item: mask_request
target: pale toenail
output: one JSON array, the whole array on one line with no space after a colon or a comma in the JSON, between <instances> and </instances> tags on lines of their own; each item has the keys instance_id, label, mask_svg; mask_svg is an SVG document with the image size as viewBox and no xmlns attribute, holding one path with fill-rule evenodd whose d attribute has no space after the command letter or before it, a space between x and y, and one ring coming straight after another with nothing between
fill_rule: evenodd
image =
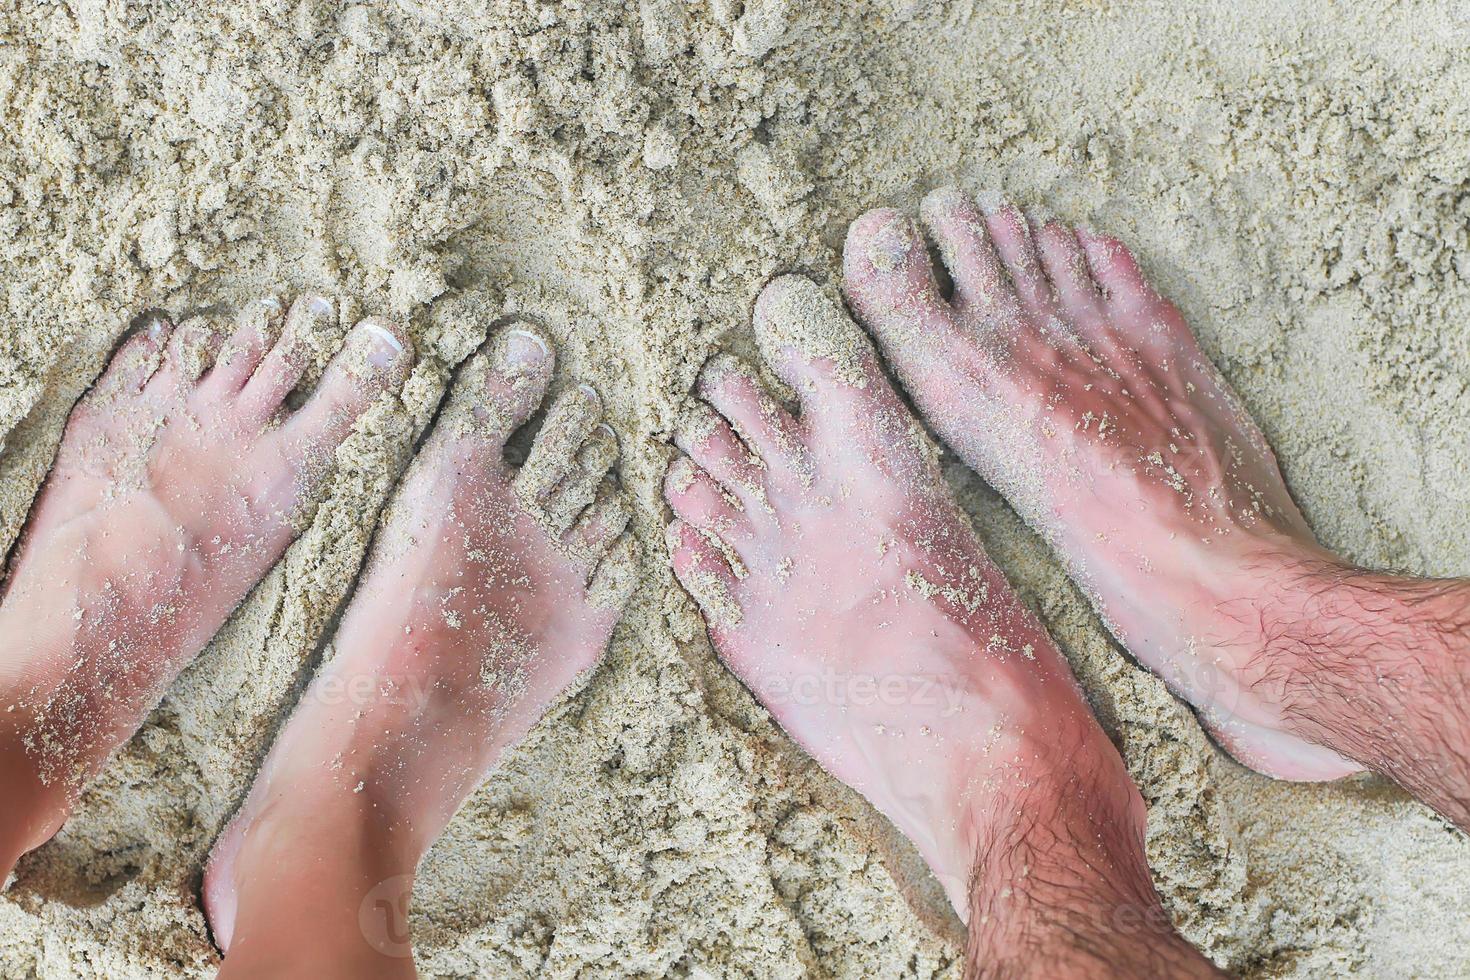
<instances>
[{"instance_id":1,"label":"pale toenail","mask_svg":"<svg viewBox=\"0 0 1470 980\"><path fill-rule=\"evenodd\" d=\"M171 328L171 322L165 314L154 312L145 315L141 328L146 332L150 340L161 341Z\"/></svg>"},{"instance_id":2,"label":"pale toenail","mask_svg":"<svg viewBox=\"0 0 1470 980\"><path fill-rule=\"evenodd\" d=\"M284 311L285 307L281 298L277 296L273 295L262 298L258 303L270 314L278 314Z\"/></svg>"},{"instance_id":3,"label":"pale toenail","mask_svg":"<svg viewBox=\"0 0 1470 980\"><path fill-rule=\"evenodd\" d=\"M606 423L599 423L594 429L592 433L612 442L615 447L619 444L617 433L611 426Z\"/></svg>"},{"instance_id":4,"label":"pale toenail","mask_svg":"<svg viewBox=\"0 0 1470 980\"><path fill-rule=\"evenodd\" d=\"M592 386L582 383L577 386L577 390L581 392L586 400L594 410L601 407L602 403L602 399L596 390Z\"/></svg>"},{"instance_id":5,"label":"pale toenail","mask_svg":"<svg viewBox=\"0 0 1470 980\"><path fill-rule=\"evenodd\" d=\"M671 493L680 494L687 492L694 485L696 474L695 464L688 456L679 456L670 465L667 472L667 485Z\"/></svg>"},{"instance_id":6,"label":"pale toenail","mask_svg":"<svg viewBox=\"0 0 1470 980\"><path fill-rule=\"evenodd\" d=\"M321 316L330 317L335 315L335 307L332 301L322 296L313 295L306 299L306 306L308 310L315 315Z\"/></svg>"},{"instance_id":7,"label":"pale toenail","mask_svg":"<svg viewBox=\"0 0 1470 980\"><path fill-rule=\"evenodd\" d=\"M912 247L912 236L908 234L907 224L904 218L895 215L875 230L867 245L868 258L873 267L884 272L891 272L901 267L907 258Z\"/></svg>"},{"instance_id":8,"label":"pale toenail","mask_svg":"<svg viewBox=\"0 0 1470 980\"><path fill-rule=\"evenodd\" d=\"M531 331L515 328L507 331L503 353L503 364L508 367L529 367L543 362L551 356L551 348L544 339Z\"/></svg>"},{"instance_id":9,"label":"pale toenail","mask_svg":"<svg viewBox=\"0 0 1470 980\"><path fill-rule=\"evenodd\" d=\"M1006 200L1000 192L992 190L978 192L975 196L976 203L984 215L991 216L998 214L1006 204Z\"/></svg>"},{"instance_id":10,"label":"pale toenail","mask_svg":"<svg viewBox=\"0 0 1470 980\"><path fill-rule=\"evenodd\" d=\"M394 364L404 351L403 345L390 331L375 323L365 322L360 325L366 336L371 338L372 347L367 355L369 361L374 367L385 369Z\"/></svg>"}]
</instances>

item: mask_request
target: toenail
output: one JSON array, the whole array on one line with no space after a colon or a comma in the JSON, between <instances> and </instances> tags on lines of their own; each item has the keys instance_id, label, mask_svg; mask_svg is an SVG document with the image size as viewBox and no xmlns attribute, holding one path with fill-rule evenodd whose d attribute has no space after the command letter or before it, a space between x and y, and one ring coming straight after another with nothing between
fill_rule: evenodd
<instances>
[{"instance_id":1,"label":"toenail","mask_svg":"<svg viewBox=\"0 0 1470 980\"><path fill-rule=\"evenodd\" d=\"M360 325L366 336L371 338L372 348L367 355L370 363L377 368L387 368L397 361L404 349L402 343L388 330L374 322L365 322Z\"/></svg>"},{"instance_id":2,"label":"toenail","mask_svg":"<svg viewBox=\"0 0 1470 980\"><path fill-rule=\"evenodd\" d=\"M979 192L975 196L976 203L983 213L988 216L993 216L997 214L1004 208L1006 201L1003 195L999 191L988 190Z\"/></svg>"},{"instance_id":3,"label":"toenail","mask_svg":"<svg viewBox=\"0 0 1470 980\"><path fill-rule=\"evenodd\" d=\"M906 220L900 216L894 216L877 228L869 241L867 250L869 260L873 267L881 271L890 272L900 267L906 260L912 247L912 237L908 232Z\"/></svg>"},{"instance_id":4,"label":"toenail","mask_svg":"<svg viewBox=\"0 0 1470 980\"><path fill-rule=\"evenodd\" d=\"M280 297L273 295L262 298L258 303L269 313L273 313L277 314L284 311L284 304Z\"/></svg>"},{"instance_id":5,"label":"toenail","mask_svg":"<svg viewBox=\"0 0 1470 980\"><path fill-rule=\"evenodd\" d=\"M152 312L145 315L142 323L142 327L151 341L161 341L171 328L171 323L168 317L162 313Z\"/></svg>"},{"instance_id":6,"label":"toenail","mask_svg":"<svg viewBox=\"0 0 1470 980\"><path fill-rule=\"evenodd\" d=\"M614 446L618 445L618 437L616 431L611 426L606 423L600 423L594 428L593 433L607 440L611 441Z\"/></svg>"},{"instance_id":7,"label":"toenail","mask_svg":"<svg viewBox=\"0 0 1470 980\"><path fill-rule=\"evenodd\" d=\"M332 301L324 297L314 295L306 298L306 306L309 311L316 315L329 317L335 315L335 307Z\"/></svg>"},{"instance_id":8,"label":"toenail","mask_svg":"<svg viewBox=\"0 0 1470 980\"><path fill-rule=\"evenodd\" d=\"M602 404L602 399L596 390L591 386L582 382L576 387L584 396L585 400L595 409L600 408Z\"/></svg>"},{"instance_id":9,"label":"toenail","mask_svg":"<svg viewBox=\"0 0 1470 980\"><path fill-rule=\"evenodd\" d=\"M685 492L693 485L696 474L695 464L689 457L680 455L670 465L667 472L668 489L673 493L680 494Z\"/></svg>"},{"instance_id":10,"label":"toenail","mask_svg":"<svg viewBox=\"0 0 1470 980\"><path fill-rule=\"evenodd\" d=\"M551 354L551 348L542 337L526 329L515 328L506 332L503 359L503 363L508 367L528 367L544 362Z\"/></svg>"}]
</instances>

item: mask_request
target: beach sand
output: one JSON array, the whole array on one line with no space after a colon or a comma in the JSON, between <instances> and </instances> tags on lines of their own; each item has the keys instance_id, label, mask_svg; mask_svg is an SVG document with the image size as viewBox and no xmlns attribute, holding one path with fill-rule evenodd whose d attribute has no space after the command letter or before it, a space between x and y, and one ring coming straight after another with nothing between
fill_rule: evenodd
<instances>
[{"instance_id":1,"label":"beach sand","mask_svg":"<svg viewBox=\"0 0 1470 980\"><path fill-rule=\"evenodd\" d=\"M11 546L50 463L67 413L138 311L223 317L263 292L314 289L408 325L421 359L402 397L381 402L339 453L339 470L307 530L97 781L60 837L26 859L0 901L0 978L207 976L218 961L198 901L202 861L327 645L384 501L459 362L505 317L535 318L560 344L559 386L583 379L600 389L623 439L623 473L649 560L644 581L600 671L552 712L461 811L422 869L412 922L423 976L957 977L963 933L905 841L794 747L715 660L697 615L665 567L660 490L672 426L701 362L717 349L754 356L748 313L762 283L787 270L834 282L846 223L871 205L909 206L938 182L998 191L1129 241L1261 422L1322 541L1363 564L1415 574L1470 575L1470 232L1470 17L1462 3L1233 0L1229 3L723 0L597 2L248 0L217 4L13 0L0 15L0 546ZM1185 934L1224 967L1252 976L1462 977L1470 971L1470 844L1442 820L1374 777L1315 787L1269 782L1221 756L1185 709L1115 646L1047 550L989 489L951 460L946 470L994 556L1061 642L1150 804L1150 861L1168 908Z\"/></svg>"}]
</instances>

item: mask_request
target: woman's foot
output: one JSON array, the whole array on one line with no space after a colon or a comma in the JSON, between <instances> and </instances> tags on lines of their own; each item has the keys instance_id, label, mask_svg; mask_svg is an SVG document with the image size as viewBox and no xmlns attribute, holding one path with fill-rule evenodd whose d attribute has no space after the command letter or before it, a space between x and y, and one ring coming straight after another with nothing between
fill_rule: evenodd
<instances>
[{"instance_id":1,"label":"woman's foot","mask_svg":"<svg viewBox=\"0 0 1470 980\"><path fill-rule=\"evenodd\" d=\"M1093 720L1060 653L987 556L943 483L921 429L890 387L863 333L810 280L787 276L768 285L756 307L756 333L768 362L797 393L801 412L795 417L763 391L749 369L723 356L707 366L700 378L695 416L675 436L683 455L671 465L664 495L678 518L668 529L675 573L704 611L717 652L786 730L832 774L860 791L915 842L963 917L969 909L968 879L1008 801L1042 799L1077 774L1114 791L1121 836L1141 840L1144 811L1114 750Z\"/></svg>"},{"instance_id":2,"label":"woman's foot","mask_svg":"<svg viewBox=\"0 0 1470 980\"><path fill-rule=\"evenodd\" d=\"M406 379L413 358L398 328L375 318L358 323L301 409L284 408L317 349L337 335L336 307L322 297L303 297L288 310L274 298L252 307L228 339L204 318L177 326L157 315L123 344L93 388L72 413L52 471L32 514L0 608L0 635L7 638L0 664L0 844L0 881L20 854L48 840L63 822L81 786L137 728L179 670L203 648L237 604L278 559L309 517L315 493L332 468L336 449L365 409Z\"/></svg>"},{"instance_id":3,"label":"woman's foot","mask_svg":"<svg viewBox=\"0 0 1470 980\"><path fill-rule=\"evenodd\" d=\"M1302 565L1336 561L1319 548L1284 484L1270 446L1203 352L1177 309L1154 290L1122 243L1049 220L1031 220L1014 206L997 201L981 204L952 188L928 195L921 211L955 288L947 301L936 286L928 250L914 222L892 209L873 210L852 225L845 250L845 293L920 409L946 442L1055 546L1120 642L1196 708L1204 725L1241 761L1268 775L1293 779L1330 779L1361 770L1361 766L1291 733L1259 623L1252 623L1248 599L1298 578Z\"/></svg>"},{"instance_id":4,"label":"woman's foot","mask_svg":"<svg viewBox=\"0 0 1470 980\"><path fill-rule=\"evenodd\" d=\"M550 348L538 333L520 326L505 330L461 371L448 406L386 514L363 582L355 594L324 665L277 741L241 810L216 845L205 876L205 907L217 942L228 953L222 975L384 976L413 974L406 915L413 873L420 858L507 746L521 739L554 699L599 658L637 578L638 549L626 526L629 514L608 472L619 454L596 394L586 386L571 388L550 408L525 465L513 470L503 456L506 440L539 406L554 367Z\"/></svg>"}]
</instances>

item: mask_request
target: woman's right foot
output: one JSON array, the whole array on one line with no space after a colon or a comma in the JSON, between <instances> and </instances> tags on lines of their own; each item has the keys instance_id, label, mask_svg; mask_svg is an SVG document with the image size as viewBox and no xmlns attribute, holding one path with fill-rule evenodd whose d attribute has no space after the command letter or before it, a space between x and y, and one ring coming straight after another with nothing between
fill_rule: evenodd
<instances>
[{"instance_id":1,"label":"woman's right foot","mask_svg":"<svg viewBox=\"0 0 1470 980\"><path fill-rule=\"evenodd\" d=\"M1082 784L1095 792L1085 809L1108 816L1124 846L1141 850L1144 810L1119 758L1091 715L1062 656L986 555L944 484L917 423L893 391L863 333L810 281L789 275L768 285L756 307L756 332L767 361L800 397L800 415L794 416L763 391L749 370L725 357L712 362L701 375L696 415L675 436L683 455L670 467L664 495L678 519L668 529L675 574L703 609L716 650L788 733L834 775L862 793L915 843L963 918L970 910L969 882L978 858L1032 806L1049 812Z\"/></svg>"},{"instance_id":2,"label":"woman's right foot","mask_svg":"<svg viewBox=\"0 0 1470 980\"><path fill-rule=\"evenodd\" d=\"M503 456L506 441L538 408L553 370L551 347L531 328L507 328L460 372L448 405L387 513L369 564L324 665L277 741L242 808L215 846L207 869L203 896L211 928L226 957L221 976L412 976L413 971L406 916L413 873L419 859L506 747L520 739L560 693L597 662L638 576L637 547L626 527L630 515L608 474L619 453L595 392L584 386L571 388L550 408L525 465L514 471Z\"/></svg>"},{"instance_id":3,"label":"woman's right foot","mask_svg":"<svg viewBox=\"0 0 1470 980\"><path fill-rule=\"evenodd\" d=\"M947 301L937 288L926 243L911 219L889 208L870 212L851 225L846 246L844 292L927 419L950 446L1055 547L1119 641L1196 708L1203 723L1240 761L1268 775L1291 779L1333 779L1363 767L1294 733L1251 601L1300 580L1304 569L1337 564L1317 543L1287 490L1273 453L1238 399L1202 351L1177 309L1155 291L1122 243L1050 221L1031 221L1016 207L997 201L986 206L952 188L927 196L921 213L943 256L955 293Z\"/></svg>"},{"instance_id":4,"label":"woman's right foot","mask_svg":"<svg viewBox=\"0 0 1470 980\"><path fill-rule=\"evenodd\" d=\"M61 826L83 784L136 729L176 674L197 654L298 534L341 443L363 412L406 379L413 357L399 329L380 319L365 320L353 330L304 405L293 412L284 407L316 350L336 336L336 306L323 297L303 297L288 310L275 298L254 305L228 339L203 317L177 326L158 315L125 342L69 419L57 457L26 528L0 607L0 810L0 883L19 855L49 839Z\"/></svg>"}]
</instances>

